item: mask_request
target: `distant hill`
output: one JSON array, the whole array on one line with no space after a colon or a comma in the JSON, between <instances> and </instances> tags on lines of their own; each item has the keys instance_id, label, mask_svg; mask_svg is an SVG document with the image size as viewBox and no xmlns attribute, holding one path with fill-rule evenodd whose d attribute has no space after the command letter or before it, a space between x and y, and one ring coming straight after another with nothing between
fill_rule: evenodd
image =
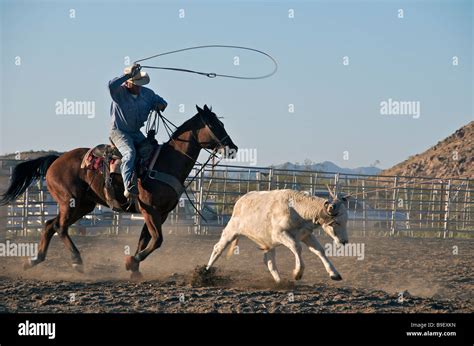
<instances>
[{"instance_id":1,"label":"distant hill","mask_svg":"<svg viewBox=\"0 0 474 346\"><path fill-rule=\"evenodd\" d=\"M406 160L388 169L382 171L380 174L389 175L412 176L420 176L446 178L474 178L474 121L472 121L456 131L451 135L424 152L410 157Z\"/></svg>"},{"instance_id":2,"label":"distant hill","mask_svg":"<svg viewBox=\"0 0 474 346\"><path fill-rule=\"evenodd\" d=\"M340 167L332 162L328 161L325 161L320 163L302 164L296 164L288 162L279 165L271 166L278 169L288 169L307 170L325 172L331 172L345 174L360 174L375 175L379 173L381 169L371 166L367 167L349 168L344 168Z\"/></svg>"}]
</instances>

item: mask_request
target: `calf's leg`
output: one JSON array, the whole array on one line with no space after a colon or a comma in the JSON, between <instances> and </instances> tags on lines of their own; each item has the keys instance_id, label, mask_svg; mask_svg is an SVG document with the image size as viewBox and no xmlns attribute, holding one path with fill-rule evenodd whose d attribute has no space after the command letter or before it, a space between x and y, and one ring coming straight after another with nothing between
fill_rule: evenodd
<instances>
[{"instance_id":1,"label":"calf's leg","mask_svg":"<svg viewBox=\"0 0 474 346\"><path fill-rule=\"evenodd\" d=\"M235 228L233 223L230 221L223 231L220 239L214 246L213 251L211 255L208 263L205 270L208 270L220 256L225 249L238 235Z\"/></svg>"},{"instance_id":2,"label":"calf's leg","mask_svg":"<svg viewBox=\"0 0 474 346\"><path fill-rule=\"evenodd\" d=\"M275 236L274 236L276 241L290 249L290 251L294 254L295 258L295 268L293 272L293 276L295 280L300 280L303 274L304 270L304 264L301 255L301 246L300 242L291 236L288 232L280 230L276 230L278 231L274 232Z\"/></svg>"},{"instance_id":3,"label":"calf's leg","mask_svg":"<svg viewBox=\"0 0 474 346\"><path fill-rule=\"evenodd\" d=\"M276 283L280 283L281 279L278 270L276 266L275 255L275 248L273 248L268 251L264 253L264 262L268 267L268 268Z\"/></svg>"},{"instance_id":4,"label":"calf's leg","mask_svg":"<svg viewBox=\"0 0 474 346\"><path fill-rule=\"evenodd\" d=\"M321 260L326 270L330 276L334 280L342 280L342 278L334 266L325 255L324 249L313 234L311 234L301 240L308 246L309 250L318 256Z\"/></svg>"}]
</instances>

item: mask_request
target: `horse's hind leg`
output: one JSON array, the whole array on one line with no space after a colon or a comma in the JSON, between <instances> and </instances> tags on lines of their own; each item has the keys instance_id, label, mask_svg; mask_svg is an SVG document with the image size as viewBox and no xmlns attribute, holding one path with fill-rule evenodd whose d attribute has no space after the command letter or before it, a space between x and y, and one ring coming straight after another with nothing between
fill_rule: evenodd
<instances>
[{"instance_id":1,"label":"horse's hind leg","mask_svg":"<svg viewBox=\"0 0 474 346\"><path fill-rule=\"evenodd\" d=\"M88 203L83 203L75 205L75 207L71 207L68 203L60 206L59 223L57 230L58 234L60 238L63 242L66 248L71 251L72 264L73 268L78 271L82 273L83 271L83 262L79 251L68 234L68 230L69 226L73 224L85 215L92 211L95 207L95 203L90 202Z\"/></svg>"},{"instance_id":2,"label":"horse's hind leg","mask_svg":"<svg viewBox=\"0 0 474 346\"><path fill-rule=\"evenodd\" d=\"M68 250L69 249L71 251L72 257L72 267L80 272L83 272L82 265L82 259L80 253L72 241L68 233L68 227L81 218L93 210L95 206L95 203L84 203L75 207L70 207L69 203L65 203L60 206L59 215L55 218L47 221L42 232L36 259L30 259L23 265L24 269L28 269L44 261L45 260L48 248L53 235L56 231Z\"/></svg>"},{"instance_id":3,"label":"horse's hind leg","mask_svg":"<svg viewBox=\"0 0 474 346\"><path fill-rule=\"evenodd\" d=\"M47 251L52 237L56 231L56 225L58 217L46 221L43 231L41 232L41 236L39 244L38 251L37 255L35 259L30 259L25 263L23 267L25 270L30 268L44 261L46 257Z\"/></svg>"},{"instance_id":4,"label":"horse's hind leg","mask_svg":"<svg viewBox=\"0 0 474 346\"><path fill-rule=\"evenodd\" d=\"M206 268L208 270L220 256L225 249L238 235L235 229L234 224L230 221L223 231L220 239L214 246L213 250Z\"/></svg>"},{"instance_id":5,"label":"horse's hind leg","mask_svg":"<svg viewBox=\"0 0 474 346\"><path fill-rule=\"evenodd\" d=\"M73 268L79 272L83 273L83 262L79 251L73 242L68 233L68 227L62 227L60 226L58 233L58 234L60 238L63 242L66 248L71 251L72 265Z\"/></svg>"}]
</instances>

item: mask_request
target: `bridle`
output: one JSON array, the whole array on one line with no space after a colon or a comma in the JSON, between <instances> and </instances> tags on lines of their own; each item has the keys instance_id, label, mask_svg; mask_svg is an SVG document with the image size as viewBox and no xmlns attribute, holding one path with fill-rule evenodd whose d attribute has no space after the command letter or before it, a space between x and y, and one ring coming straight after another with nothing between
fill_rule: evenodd
<instances>
[{"instance_id":1,"label":"bridle","mask_svg":"<svg viewBox=\"0 0 474 346\"><path fill-rule=\"evenodd\" d=\"M229 136L227 133L223 138L219 139L212 130L211 126L205 121L201 113L199 113L199 116L201 121L205 127L207 127L208 130L213 140L218 143L218 145L220 148L225 147L224 142L226 140L230 137ZM204 150L205 149L207 149L202 146L204 145L212 143L212 142L198 142Z\"/></svg>"},{"instance_id":2,"label":"bridle","mask_svg":"<svg viewBox=\"0 0 474 346\"><path fill-rule=\"evenodd\" d=\"M219 148L225 147L225 142L229 137L228 133L223 137L219 139L214 132L209 124L204 120L202 113L198 113L200 121L207 129L213 141L200 142L196 136L195 131L191 131L191 140L187 140L173 137L172 130L171 126L178 130L178 127L163 115L160 111L152 110L150 113L148 122L146 128L147 134L151 131L153 131L151 136L154 136L158 132L159 124L159 119L157 122L157 117L160 118L167 133L171 141L175 142L178 141L185 142L189 142L193 141L197 143L200 147L206 151L211 155L215 155L217 150L215 149L211 151L205 147L208 144L217 143ZM178 149L176 149L184 155L189 158L193 160L188 154ZM150 120L154 115L154 118L152 122Z\"/></svg>"},{"instance_id":3,"label":"bridle","mask_svg":"<svg viewBox=\"0 0 474 346\"><path fill-rule=\"evenodd\" d=\"M204 146L213 142L200 142L196 136L194 131L191 132L191 140L180 139L178 138L173 138L172 130L171 126L178 130L178 127L168 119L158 110L152 110L150 113L146 128L148 133L150 131L158 132L159 124L158 116L161 120L166 131L171 141L175 143L177 141L188 142L194 141L203 149L209 153L208 159L203 163L201 163L184 152L178 149L176 149L189 159L199 164L201 167L192 179L188 183L185 187L186 188L193 182L198 175L208 164L213 159L212 170L212 174L214 174L214 167L218 165L222 159L217 156L217 148L211 151ZM229 138L228 134L219 139L213 131L211 127L203 117L202 113L198 112L199 118L202 123L207 129L213 141L217 143L219 149L225 147L225 141ZM154 114L154 118L151 123L151 119ZM215 158L219 158L215 163Z\"/></svg>"}]
</instances>

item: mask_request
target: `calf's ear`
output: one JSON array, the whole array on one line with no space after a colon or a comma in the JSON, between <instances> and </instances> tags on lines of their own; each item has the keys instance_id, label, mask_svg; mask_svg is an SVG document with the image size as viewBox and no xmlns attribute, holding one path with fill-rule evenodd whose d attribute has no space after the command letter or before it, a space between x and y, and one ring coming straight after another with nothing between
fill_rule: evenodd
<instances>
[{"instance_id":1,"label":"calf's ear","mask_svg":"<svg viewBox=\"0 0 474 346\"><path fill-rule=\"evenodd\" d=\"M344 202L346 202L350 200L351 199L353 199L353 196L351 195L345 195L341 197L341 200Z\"/></svg>"}]
</instances>

